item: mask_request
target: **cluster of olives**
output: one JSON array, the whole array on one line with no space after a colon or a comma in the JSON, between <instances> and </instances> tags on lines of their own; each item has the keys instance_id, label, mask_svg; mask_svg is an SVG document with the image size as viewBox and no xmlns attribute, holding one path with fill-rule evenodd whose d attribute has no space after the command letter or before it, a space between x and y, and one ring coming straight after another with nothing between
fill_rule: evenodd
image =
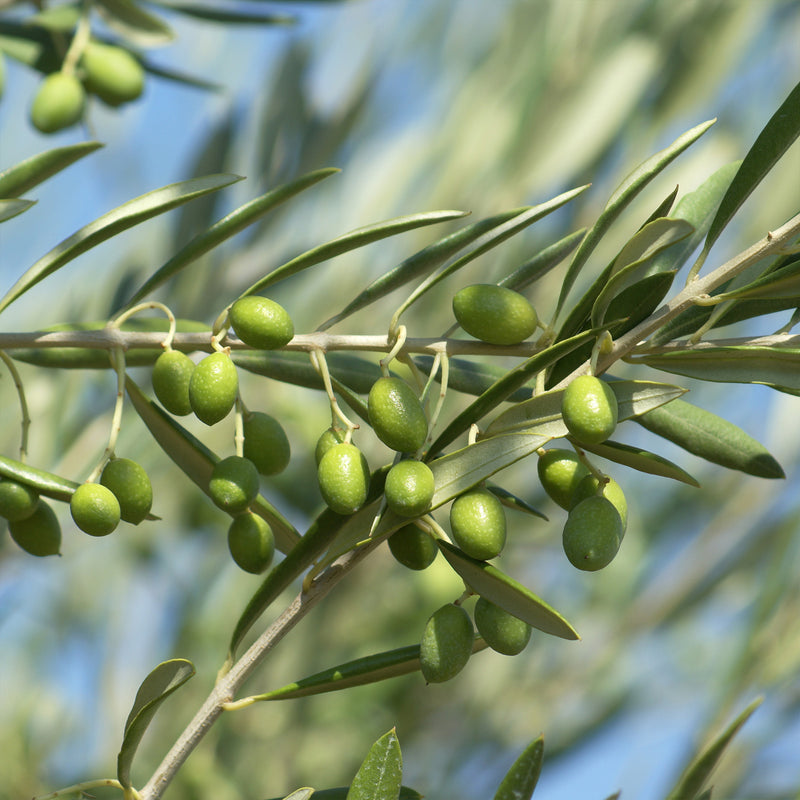
<instances>
[{"instance_id":1,"label":"cluster of olives","mask_svg":"<svg viewBox=\"0 0 800 800\"><path fill-rule=\"evenodd\" d=\"M2 478L0 482L0 515L7 520L10 533L14 541L25 551L36 556L56 555L60 552L61 540L61 529L56 515L52 508L33 488L13 480Z\"/></svg>"},{"instance_id":2,"label":"cluster of olives","mask_svg":"<svg viewBox=\"0 0 800 800\"><path fill-rule=\"evenodd\" d=\"M113 107L135 100L141 95L144 87L144 70L140 62L127 50L121 47L91 40L82 52L77 70L64 69L49 74L42 81L34 97L30 113L32 124L43 133L52 133L71 126L80 121L83 115L87 92L96 96L104 103Z\"/></svg>"}]
</instances>

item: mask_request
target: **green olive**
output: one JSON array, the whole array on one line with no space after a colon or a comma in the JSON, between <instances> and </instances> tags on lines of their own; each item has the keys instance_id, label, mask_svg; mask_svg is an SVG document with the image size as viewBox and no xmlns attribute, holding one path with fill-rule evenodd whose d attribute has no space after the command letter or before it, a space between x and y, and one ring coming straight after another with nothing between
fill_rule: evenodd
<instances>
[{"instance_id":1,"label":"green olive","mask_svg":"<svg viewBox=\"0 0 800 800\"><path fill-rule=\"evenodd\" d=\"M521 652L528 644L531 634L531 626L483 597L479 597L474 610L475 625L479 633L491 648L497 652L507 655L515 655Z\"/></svg>"},{"instance_id":2,"label":"green olive","mask_svg":"<svg viewBox=\"0 0 800 800\"><path fill-rule=\"evenodd\" d=\"M613 559L618 551L623 533L622 521L618 512L610 500L596 495L582 500L571 509L563 531L562 542L565 553L572 564L579 569L589 571L599 570L608 565Z\"/></svg>"},{"instance_id":3,"label":"green olive","mask_svg":"<svg viewBox=\"0 0 800 800\"><path fill-rule=\"evenodd\" d=\"M379 439L390 448L397 451L412 453L418 450L424 442L428 431L428 425L424 410L417 396L411 387L399 378L381 377L373 384L368 396L369 421Z\"/></svg>"},{"instance_id":4,"label":"green olive","mask_svg":"<svg viewBox=\"0 0 800 800\"><path fill-rule=\"evenodd\" d=\"M229 318L235 334L246 344L256 349L267 350L279 349L288 343L294 336L294 327L290 316L281 305L265 297L251 295L238 299L229 310Z\"/></svg>"},{"instance_id":5,"label":"green olive","mask_svg":"<svg viewBox=\"0 0 800 800\"><path fill-rule=\"evenodd\" d=\"M420 645L420 664L422 673L427 683L438 683L452 679L464 668L471 654L474 641L474 629L468 613L460 606L447 604L436 611L427 621Z\"/></svg>"},{"instance_id":6,"label":"green olive","mask_svg":"<svg viewBox=\"0 0 800 800\"><path fill-rule=\"evenodd\" d=\"M388 507L396 514L406 517L416 517L426 512L430 505L435 490L434 477L430 468L424 462L413 460L403 460L394 465L389 471L386 478L384 491Z\"/></svg>"},{"instance_id":7,"label":"green olive","mask_svg":"<svg viewBox=\"0 0 800 800\"><path fill-rule=\"evenodd\" d=\"M542 486L550 498L567 511L572 505L572 497L582 479L591 474L588 468L579 458L574 450L558 449L551 449L544 452L539 458L537 466L538 475Z\"/></svg>"},{"instance_id":8,"label":"green olive","mask_svg":"<svg viewBox=\"0 0 800 800\"><path fill-rule=\"evenodd\" d=\"M137 99L143 92L145 74L142 65L129 51L117 46L90 41L82 53L81 62L85 75L87 89L98 96L101 100L109 105L114 106Z\"/></svg>"},{"instance_id":9,"label":"green olive","mask_svg":"<svg viewBox=\"0 0 800 800\"><path fill-rule=\"evenodd\" d=\"M243 450L243 455L254 463L258 472L263 475L268 476L279 474L288 466L291 454L290 443L282 426L276 418L263 412L251 412L244 417L243 424L244 441Z\"/></svg>"},{"instance_id":10,"label":"green olive","mask_svg":"<svg viewBox=\"0 0 800 800\"><path fill-rule=\"evenodd\" d=\"M132 524L138 524L146 518L152 506L153 494L151 482L145 470L135 461L125 458L114 458L107 463L100 477L100 483L112 491L119 503L121 519Z\"/></svg>"},{"instance_id":11,"label":"green olive","mask_svg":"<svg viewBox=\"0 0 800 800\"><path fill-rule=\"evenodd\" d=\"M85 91L80 81L75 75L58 72L50 74L43 80L35 94L30 113L31 123L43 133L52 133L71 126L79 122L83 114L85 99Z\"/></svg>"},{"instance_id":12,"label":"green olive","mask_svg":"<svg viewBox=\"0 0 800 800\"><path fill-rule=\"evenodd\" d=\"M9 521L8 526L12 539L24 550L32 555L41 557L59 554L61 543L61 529L55 512L45 501L40 499L36 509L30 517L17 521Z\"/></svg>"},{"instance_id":13,"label":"green olive","mask_svg":"<svg viewBox=\"0 0 800 800\"><path fill-rule=\"evenodd\" d=\"M10 521L21 521L31 516L36 510L39 500L39 495L35 490L28 486L9 479L0 478L0 515Z\"/></svg>"},{"instance_id":14,"label":"green olive","mask_svg":"<svg viewBox=\"0 0 800 800\"><path fill-rule=\"evenodd\" d=\"M570 433L578 442L588 444L598 444L603 442L613 434L618 420L618 404L614 392L607 383L594 376L584 375L573 380L564 391L562 399L562 418Z\"/></svg>"},{"instance_id":15,"label":"green olive","mask_svg":"<svg viewBox=\"0 0 800 800\"><path fill-rule=\"evenodd\" d=\"M496 345L511 345L520 343L532 335L538 325L538 318L536 312L528 300L521 294L508 288L490 284L475 284L462 288L453 298L452 304L456 319L465 331L479 340Z\"/></svg>"},{"instance_id":16,"label":"green olive","mask_svg":"<svg viewBox=\"0 0 800 800\"><path fill-rule=\"evenodd\" d=\"M111 490L99 483L84 483L75 490L70 499L70 509L73 520L79 529L93 536L99 537L107 535L114 531L118 525L121 517L119 502Z\"/></svg>"},{"instance_id":17,"label":"green olive","mask_svg":"<svg viewBox=\"0 0 800 800\"><path fill-rule=\"evenodd\" d=\"M192 413L192 406L190 402L189 387L195 365L191 358L181 351L170 350L162 353L154 364L151 377L154 393L159 401L167 411L178 416L185 416Z\"/></svg>"},{"instance_id":18,"label":"green olive","mask_svg":"<svg viewBox=\"0 0 800 800\"><path fill-rule=\"evenodd\" d=\"M493 558L499 554L505 545L506 537L506 521L503 506L495 495L484 489L473 489L457 497L451 505L450 516L450 523L453 540L464 553L478 560L485 560Z\"/></svg>"},{"instance_id":19,"label":"green olive","mask_svg":"<svg viewBox=\"0 0 800 800\"><path fill-rule=\"evenodd\" d=\"M192 409L196 416L207 425L212 425L225 418L234 406L238 390L238 376L236 368L227 353L215 352L202 359L193 370L189 384L189 398Z\"/></svg>"},{"instance_id":20,"label":"green olive","mask_svg":"<svg viewBox=\"0 0 800 800\"><path fill-rule=\"evenodd\" d=\"M609 477L601 488L599 479L590 474L583 478L578 485L572 498L573 506L586 498L597 495L606 498L613 504L620 516L623 528L623 537L627 526L627 502L622 489L614 479Z\"/></svg>"},{"instance_id":21,"label":"green olive","mask_svg":"<svg viewBox=\"0 0 800 800\"><path fill-rule=\"evenodd\" d=\"M411 524L403 526L388 537L388 545L393 556L402 565L413 570L423 570L432 564L438 553L438 548L433 538L427 533L415 525Z\"/></svg>"},{"instance_id":22,"label":"green olive","mask_svg":"<svg viewBox=\"0 0 800 800\"><path fill-rule=\"evenodd\" d=\"M272 561L275 550L274 537L271 527L263 518L251 512L247 512L235 517L232 521L228 533L228 542L229 550L236 564L242 569L253 574L259 574L265 571Z\"/></svg>"},{"instance_id":23,"label":"green olive","mask_svg":"<svg viewBox=\"0 0 800 800\"><path fill-rule=\"evenodd\" d=\"M232 515L236 515L244 512L257 496L259 489L259 481L258 472L254 464L247 458L236 456L230 456L218 462L214 465L209 483L209 495L217 507Z\"/></svg>"},{"instance_id":24,"label":"green olive","mask_svg":"<svg viewBox=\"0 0 800 800\"><path fill-rule=\"evenodd\" d=\"M368 464L364 456L356 446L350 443L340 443L330 448L321 459L318 468L318 480L320 491L327 506L337 514L348 515L358 510L365 502L369 486L370 476Z\"/></svg>"},{"instance_id":25,"label":"green olive","mask_svg":"<svg viewBox=\"0 0 800 800\"><path fill-rule=\"evenodd\" d=\"M315 460L318 467L322 458L328 450L336 444L343 443L345 438L345 432L338 428L331 427L324 431L320 436L315 447Z\"/></svg>"}]
</instances>

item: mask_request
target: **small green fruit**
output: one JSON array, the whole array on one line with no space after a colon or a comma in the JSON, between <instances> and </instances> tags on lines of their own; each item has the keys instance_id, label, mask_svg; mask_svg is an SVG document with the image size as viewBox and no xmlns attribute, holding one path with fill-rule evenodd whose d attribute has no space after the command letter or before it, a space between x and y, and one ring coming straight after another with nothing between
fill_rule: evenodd
<instances>
[{"instance_id":1,"label":"small green fruit","mask_svg":"<svg viewBox=\"0 0 800 800\"><path fill-rule=\"evenodd\" d=\"M237 300L229 310L229 318L235 334L246 344L256 349L269 350L279 349L288 343L294 336L294 326L288 313L281 305L265 297L251 295Z\"/></svg>"},{"instance_id":2,"label":"small green fruit","mask_svg":"<svg viewBox=\"0 0 800 800\"><path fill-rule=\"evenodd\" d=\"M71 126L79 122L82 116L85 100L85 91L80 81L75 75L56 72L50 74L43 80L35 94L30 114L32 124L43 133L52 133Z\"/></svg>"},{"instance_id":3,"label":"small green fruit","mask_svg":"<svg viewBox=\"0 0 800 800\"><path fill-rule=\"evenodd\" d=\"M55 512L44 500L40 500L32 515L23 520L15 521L9 521L9 531L13 540L24 550L32 555L41 557L59 554L61 542L61 529Z\"/></svg>"},{"instance_id":4,"label":"small green fruit","mask_svg":"<svg viewBox=\"0 0 800 800\"><path fill-rule=\"evenodd\" d=\"M578 442L588 444L598 444L603 442L613 434L618 420L618 404L614 392L607 383L594 376L584 375L573 380L564 391L562 399L562 418L570 433Z\"/></svg>"},{"instance_id":5,"label":"small green fruit","mask_svg":"<svg viewBox=\"0 0 800 800\"><path fill-rule=\"evenodd\" d=\"M87 89L95 94L108 105L115 106L135 100L143 93L145 75L143 67L130 52L120 47L92 41L88 43L82 55L81 63L84 70Z\"/></svg>"},{"instance_id":6,"label":"small green fruit","mask_svg":"<svg viewBox=\"0 0 800 800\"><path fill-rule=\"evenodd\" d=\"M235 517L232 521L228 533L228 544L230 552L236 564L242 569L253 574L260 574L268 568L273 559L275 548L273 532L268 523L261 517L251 512L247 512Z\"/></svg>"},{"instance_id":7,"label":"small green fruit","mask_svg":"<svg viewBox=\"0 0 800 800\"><path fill-rule=\"evenodd\" d=\"M619 548L623 532L622 520L616 508L608 499L595 495L587 498L575 505L569 513L563 532L562 541L565 553L572 564L579 569L590 571L598 570L608 565L614 558Z\"/></svg>"},{"instance_id":8,"label":"small green fruit","mask_svg":"<svg viewBox=\"0 0 800 800\"><path fill-rule=\"evenodd\" d=\"M592 496L598 496L605 497L613 504L620 516L623 528L623 536L627 526L627 502L622 489L614 479L610 477L600 490L600 482L594 475L588 475L582 479L578 485L572 498L573 506L585 499Z\"/></svg>"},{"instance_id":9,"label":"small green fruit","mask_svg":"<svg viewBox=\"0 0 800 800\"><path fill-rule=\"evenodd\" d=\"M277 419L263 412L251 412L243 419L243 429L244 437L243 456L253 462L258 472L263 475L268 476L279 474L288 466L291 454L290 443L283 428Z\"/></svg>"},{"instance_id":10,"label":"small green fruit","mask_svg":"<svg viewBox=\"0 0 800 800\"><path fill-rule=\"evenodd\" d=\"M388 507L396 514L406 517L417 517L428 511L435 489L434 477L430 468L424 462L413 460L405 460L397 463L389 471L386 478L384 491Z\"/></svg>"},{"instance_id":11,"label":"small green fruit","mask_svg":"<svg viewBox=\"0 0 800 800\"><path fill-rule=\"evenodd\" d=\"M189 387L195 365L191 358L184 353L176 350L170 350L162 353L154 364L151 377L154 393L159 401L167 411L178 416L185 416L192 413L192 406L190 402Z\"/></svg>"},{"instance_id":12,"label":"small green fruit","mask_svg":"<svg viewBox=\"0 0 800 800\"><path fill-rule=\"evenodd\" d=\"M529 337L536 329L538 322L537 314L528 300L521 294L508 288L490 284L476 284L465 287L457 292L452 301L453 309L456 319L465 331L479 340L496 345L511 345L520 343Z\"/></svg>"},{"instance_id":13,"label":"small green fruit","mask_svg":"<svg viewBox=\"0 0 800 800\"><path fill-rule=\"evenodd\" d=\"M528 644L531 634L531 626L483 597L479 597L474 610L475 624L479 633L494 651L507 655L515 655L521 652Z\"/></svg>"},{"instance_id":14,"label":"small green fruit","mask_svg":"<svg viewBox=\"0 0 800 800\"><path fill-rule=\"evenodd\" d=\"M121 519L132 524L138 524L146 518L152 506L153 494L151 482L145 470L135 461L125 458L114 458L108 462L104 468L100 478L100 483L112 491L119 503Z\"/></svg>"},{"instance_id":15,"label":"small green fruit","mask_svg":"<svg viewBox=\"0 0 800 800\"><path fill-rule=\"evenodd\" d=\"M320 436L315 447L315 458L317 467L325 453L335 445L344 442L345 434L341 429L331 427L324 431Z\"/></svg>"},{"instance_id":16,"label":"small green fruit","mask_svg":"<svg viewBox=\"0 0 800 800\"><path fill-rule=\"evenodd\" d=\"M430 535L413 524L409 524L399 529L388 537L388 545L393 556L402 565L413 570L423 570L432 564L438 553L438 548L434 540Z\"/></svg>"},{"instance_id":17,"label":"small green fruit","mask_svg":"<svg viewBox=\"0 0 800 800\"><path fill-rule=\"evenodd\" d=\"M325 502L330 509L338 514L347 515L354 513L364 504L368 491L370 476L368 464L364 456L356 446L350 443L341 443L330 448L321 459L318 468L318 481L320 490Z\"/></svg>"},{"instance_id":18,"label":"small green fruit","mask_svg":"<svg viewBox=\"0 0 800 800\"><path fill-rule=\"evenodd\" d=\"M461 495L452 503L450 513L450 523L453 540L464 553L478 560L485 560L493 558L499 554L505 545L506 537L506 521L503 506L494 494L484 489L474 489Z\"/></svg>"},{"instance_id":19,"label":"small green fruit","mask_svg":"<svg viewBox=\"0 0 800 800\"><path fill-rule=\"evenodd\" d=\"M427 419L419 399L411 387L399 378L381 377L373 384L368 396L369 421L379 439L390 448L397 451L412 453L418 450L424 442L428 431Z\"/></svg>"},{"instance_id":20,"label":"small green fruit","mask_svg":"<svg viewBox=\"0 0 800 800\"><path fill-rule=\"evenodd\" d=\"M216 506L232 515L236 515L244 512L257 496L259 488L259 481L258 472L255 466L249 459L237 456L230 456L216 463L212 471L209 486L209 495Z\"/></svg>"},{"instance_id":21,"label":"small green fruit","mask_svg":"<svg viewBox=\"0 0 800 800\"><path fill-rule=\"evenodd\" d=\"M202 359L193 370L189 384L189 398L192 410L201 421L208 425L212 425L223 419L233 408L238 391L238 374L235 366L226 353L215 352Z\"/></svg>"},{"instance_id":22,"label":"small green fruit","mask_svg":"<svg viewBox=\"0 0 800 800\"><path fill-rule=\"evenodd\" d=\"M420 645L420 664L422 673L427 683L437 683L447 681L454 677L464 668L471 654L474 641L474 629L468 613L460 606L447 604L436 611L427 621Z\"/></svg>"},{"instance_id":23,"label":"small green fruit","mask_svg":"<svg viewBox=\"0 0 800 800\"><path fill-rule=\"evenodd\" d=\"M74 521L78 528L93 536L99 537L107 535L114 531L118 525L121 517L119 502L111 490L99 483L84 483L75 490L70 501L70 510Z\"/></svg>"},{"instance_id":24,"label":"small green fruit","mask_svg":"<svg viewBox=\"0 0 800 800\"><path fill-rule=\"evenodd\" d=\"M572 497L578 485L583 478L591 474L588 468L579 458L573 450L559 449L546 450L539 458L537 465L538 476L542 485L548 496L564 509L569 510L573 504Z\"/></svg>"},{"instance_id":25,"label":"small green fruit","mask_svg":"<svg viewBox=\"0 0 800 800\"><path fill-rule=\"evenodd\" d=\"M28 518L35 512L39 502L39 496L37 492L28 486L9 479L0 479L0 515L10 521L20 521Z\"/></svg>"}]
</instances>

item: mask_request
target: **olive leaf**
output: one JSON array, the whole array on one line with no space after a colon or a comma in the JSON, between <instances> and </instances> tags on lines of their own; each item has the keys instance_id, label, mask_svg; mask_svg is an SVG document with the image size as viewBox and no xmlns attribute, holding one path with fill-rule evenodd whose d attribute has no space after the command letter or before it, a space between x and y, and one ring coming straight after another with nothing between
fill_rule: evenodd
<instances>
[{"instance_id":1,"label":"olive leaf","mask_svg":"<svg viewBox=\"0 0 800 800\"><path fill-rule=\"evenodd\" d=\"M295 18L287 15L271 13L249 13L241 11L232 11L224 6L214 7L183 2L173 2L169 0L150 0L151 3L193 18L226 24L252 24L287 25L295 23Z\"/></svg>"},{"instance_id":2,"label":"olive leaf","mask_svg":"<svg viewBox=\"0 0 800 800\"><path fill-rule=\"evenodd\" d=\"M170 26L160 18L144 10L141 5L131 0L96 0L95 7L107 25L128 40L142 47L154 47L167 44L174 40L175 35Z\"/></svg>"},{"instance_id":3,"label":"olive leaf","mask_svg":"<svg viewBox=\"0 0 800 800\"><path fill-rule=\"evenodd\" d=\"M7 478L26 485L36 490L39 494L59 501L68 502L79 484L75 482L46 471L34 468L27 464L0 455L0 476Z\"/></svg>"},{"instance_id":4,"label":"olive leaf","mask_svg":"<svg viewBox=\"0 0 800 800\"><path fill-rule=\"evenodd\" d=\"M81 6L77 3L64 3L53 7L45 8L39 12L25 18L25 24L34 25L52 31L63 33L68 33L74 29L81 17Z\"/></svg>"},{"instance_id":5,"label":"olive leaf","mask_svg":"<svg viewBox=\"0 0 800 800\"><path fill-rule=\"evenodd\" d=\"M492 483L486 483L486 489L498 498L503 505L511 509L520 511L529 515L538 517L546 521L550 521L548 517L525 501L504 488Z\"/></svg>"},{"instance_id":6,"label":"olive leaf","mask_svg":"<svg viewBox=\"0 0 800 800\"><path fill-rule=\"evenodd\" d=\"M677 399L632 419L648 430L713 463L763 478L785 478L784 471L772 455L757 441L736 425L710 412L682 400Z\"/></svg>"},{"instance_id":7,"label":"olive leaf","mask_svg":"<svg viewBox=\"0 0 800 800\"><path fill-rule=\"evenodd\" d=\"M190 661L183 659L173 659L161 663L151 671L140 686L133 705L125 723L123 741L117 759L117 778L125 789L131 788L130 775L130 768L137 749L143 735L161 704L171 694L190 679L195 673L194 667Z\"/></svg>"},{"instance_id":8,"label":"olive leaf","mask_svg":"<svg viewBox=\"0 0 800 800\"><path fill-rule=\"evenodd\" d=\"M449 361L448 391L452 390L476 396L480 395L488 389L507 374L508 370L489 361L477 361L463 358L451 357ZM434 361L433 356L420 356L412 358L415 364L424 374L429 375ZM531 394L531 389L520 388L507 397L507 401L518 402L529 398ZM437 372L435 380L441 383L441 372Z\"/></svg>"},{"instance_id":9,"label":"olive leaf","mask_svg":"<svg viewBox=\"0 0 800 800\"><path fill-rule=\"evenodd\" d=\"M0 224L21 214L29 209L36 204L36 201L24 199L0 199Z\"/></svg>"},{"instance_id":10,"label":"olive leaf","mask_svg":"<svg viewBox=\"0 0 800 800\"><path fill-rule=\"evenodd\" d=\"M346 800L399 800L402 775L402 756L395 729L394 728L381 737L373 744L353 780L346 796Z\"/></svg>"},{"instance_id":11,"label":"olive leaf","mask_svg":"<svg viewBox=\"0 0 800 800\"><path fill-rule=\"evenodd\" d=\"M494 796L494 800L530 800L537 785L542 765L544 749L544 738L542 734L527 746L513 764L501 782Z\"/></svg>"},{"instance_id":12,"label":"olive leaf","mask_svg":"<svg viewBox=\"0 0 800 800\"><path fill-rule=\"evenodd\" d=\"M762 702L763 698L757 698L746 707L721 734L712 741L687 767L665 800L699 800L704 785L729 743Z\"/></svg>"},{"instance_id":13,"label":"olive leaf","mask_svg":"<svg viewBox=\"0 0 800 800\"><path fill-rule=\"evenodd\" d=\"M591 445L581 444L581 448L613 462L621 464L644 473L652 474L682 482L695 487L701 486L691 475L670 461L656 454L640 448L627 445L607 439L604 443Z\"/></svg>"},{"instance_id":14,"label":"olive leaf","mask_svg":"<svg viewBox=\"0 0 800 800\"><path fill-rule=\"evenodd\" d=\"M313 800L345 800L350 787L337 787L323 790L312 790L300 789L285 798L274 798L271 800L305 800L312 795L306 794L299 794L295 799L296 792L313 792L313 796ZM400 790L399 800L423 800L424 796L418 792L406 786L402 786Z\"/></svg>"},{"instance_id":15,"label":"olive leaf","mask_svg":"<svg viewBox=\"0 0 800 800\"><path fill-rule=\"evenodd\" d=\"M242 179L238 176L221 174L201 177L169 185L145 194L127 202L85 226L52 249L29 268L0 301L0 312L39 282L75 258L97 245L122 232L151 218Z\"/></svg>"},{"instance_id":16,"label":"olive leaf","mask_svg":"<svg viewBox=\"0 0 800 800\"><path fill-rule=\"evenodd\" d=\"M473 559L448 542L438 540L437 544L451 566L474 592L540 631L569 640L576 640L580 638L577 632L565 618L524 586L489 563Z\"/></svg>"},{"instance_id":17,"label":"olive leaf","mask_svg":"<svg viewBox=\"0 0 800 800\"><path fill-rule=\"evenodd\" d=\"M498 282L499 285L519 292L546 274L556 266L576 248L585 235L587 229L583 228L576 231L547 247L526 261L511 273Z\"/></svg>"},{"instance_id":18,"label":"olive leaf","mask_svg":"<svg viewBox=\"0 0 800 800\"><path fill-rule=\"evenodd\" d=\"M741 287L730 291L723 292L714 296L716 300L749 299L795 299L800 301L800 262L791 265L777 272L772 271Z\"/></svg>"},{"instance_id":19,"label":"olive leaf","mask_svg":"<svg viewBox=\"0 0 800 800\"><path fill-rule=\"evenodd\" d=\"M314 789L307 787L303 787L282 798L282 800L309 800L314 793Z\"/></svg>"},{"instance_id":20,"label":"olive leaf","mask_svg":"<svg viewBox=\"0 0 800 800\"><path fill-rule=\"evenodd\" d=\"M103 146L100 142L90 141L67 146L51 149L28 158L19 163L0 172L0 198L18 198L52 176L65 169L73 163Z\"/></svg>"}]
</instances>

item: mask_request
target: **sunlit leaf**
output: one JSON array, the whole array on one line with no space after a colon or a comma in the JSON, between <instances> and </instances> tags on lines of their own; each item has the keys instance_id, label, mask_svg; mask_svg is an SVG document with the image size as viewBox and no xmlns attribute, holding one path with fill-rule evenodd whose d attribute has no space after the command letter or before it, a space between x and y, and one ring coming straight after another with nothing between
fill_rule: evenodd
<instances>
[{"instance_id":1,"label":"sunlit leaf","mask_svg":"<svg viewBox=\"0 0 800 800\"><path fill-rule=\"evenodd\" d=\"M697 487L701 486L691 475L678 466L666 459L656 454L643 449L623 444L607 439L603 444L590 445L580 444L582 448L610 461L624 465L642 472L672 479Z\"/></svg>"},{"instance_id":2,"label":"sunlit leaf","mask_svg":"<svg viewBox=\"0 0 800 800\"><path fill-rule=\"evenodd\" d=\"M345 800L398 800L400 793L402 774L402 756L395 729L392 729L377 740L372 746L353 780Z\"/></svg>"},{"instance_id":3,"label":"sunlit leaf","mask_svg":"<svg viewBox=\"0 0 800 800\"><path fill-rule=\"evenodd\" d=\"M778 272L771 272L750 283L737 289L720 293L716 298L735 299L797 299L800 303L800 261Z\"/></svg>"},{"instance_id":4,"label":"sunlit leaf","mask_svg":"<svg viewBox=\"0 0 800 800\"><path fill-rule=\"evenodd\" d=\"M504 278L498 282L498 285L520 291L546 274L556 266L576 248L585 235L587 229L583 228L576 231L547 247L525 262Z\"/></svg>"},{"instance_id":5,"label":"sunlit leaf","mask_svg":"<svg viewBox=\"0 0 800 800\"><path fill-rule=\"evenodd\" d=\"M537 739L530 743L517 759L504 777L494 796L494 800L530 800L537 785L542 765L544 749L544 739L541 734Z\"/></svg>"},{"instance_id":6,"label":"sunlit leaf","mask_svg":"<svg viewBox=\"0 0 800 800\"><path fill-rule=\"evenodd\" d=\"M0 456L0 476L4 477L29 486L34 489L41 495L68 503L74 491L78 487L78 483L46 471L35 468L27 464L4 456Z\"/></svg>"},{"instance_id":7,"label":"sunlit leaf","mask_svg":"<svg viewBox=\"0 0 800 800\"><path fill-rule=\"evenodd\" d=\"M153 47L165 45L174 40L175 35L169 25L160 18L144 10L139 3L129 0L95 0L95 7L106 24L111 28L131 42L141 47Z\"/></svg>"},{"instance_id":8,"label":"sunlit leaf","mask_svg":"<svg viewBox=\"0 0 800 800\"><path fill-rule=\"evenodd\" d=\"M26 211L35 205L36 201L23 199L0 199L0 223L13 218Z\"/></svg>"},{"instance_id":9,"label":"sunlit leaf","mask_svg":"<svg viewBox=\"0 0 800 800\"><path fill-rule=\"evenodd\" d=\"M18 198L23 194L27 194L30 190L50 177L65 169L73 163L103 146L100 142L90 141L52 149L28 158L21 162L0 172L0 198Z\"/></svg>"}]
</instances>

